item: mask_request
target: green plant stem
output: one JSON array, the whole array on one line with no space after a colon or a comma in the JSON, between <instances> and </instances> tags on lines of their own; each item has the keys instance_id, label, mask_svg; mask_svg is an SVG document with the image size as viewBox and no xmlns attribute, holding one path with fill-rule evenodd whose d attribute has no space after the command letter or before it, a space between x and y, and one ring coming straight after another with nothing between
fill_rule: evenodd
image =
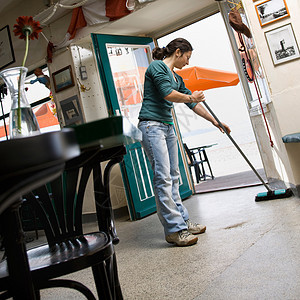
<instances>
[{"instance_id":1,"label":"green plant stem","mask_svg":"<svg viewBox=\"0 0 300 300\"><path fill-rule=\"evenodd\" d=\"M20 106L21 98L21 80L23 69L21 69L18 83L18 103L17 118L18 122L17 120L18 130L19 134L21 134L21 110ZM23 68L25 65L26 59L27 59L29 44L29 33L30 32L26 31L26 42L25 53L22 65Z\"/></svg>"},{"instance_id":2,"label":"green plant stem","mask_svg":"<svg viewBox=\"0 0 300 300\"><path fill-rule=\"evenodd\" d=\"M27 59L29 44L29 32L30 31L26 30L26 44L25 53L22 66L23 68L25 65L26 59Z\"/></svg>"}]
</instances>

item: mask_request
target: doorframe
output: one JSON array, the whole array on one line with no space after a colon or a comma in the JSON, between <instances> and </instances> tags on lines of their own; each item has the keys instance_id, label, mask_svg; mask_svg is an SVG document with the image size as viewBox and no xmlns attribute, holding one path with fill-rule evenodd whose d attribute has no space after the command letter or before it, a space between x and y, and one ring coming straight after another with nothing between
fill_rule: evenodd
<instances>
[{"instance_id":1,"label":"doorframe","mask_svg":"<svg viewBox=\"0 0 300 300\"><path fill-rule=\"evenodd\" d=\"M154 35L153 39L157 44L157 39L188 26L200 21L213 15L219 13L221 14L227 34L229 39L230 45L232 51L232 55L237 72L240 80L241 86L242 91L245 98L247 109L252 127L252 130L255 137L255 141L259 152L263 167L265 173L265 165L262 156L258 134L253 124L252 116L255 115L262 114L257 108L257 106L250 109L249 104L252 100L252 96L248 82L244 74L239 48L236 41L233 30L230 24L229 25L228 13L226 9L227 1L221 1L215 0L215 3L206 7L206 8L191 15L181 20L175 24L173 23L163 28L163 30L152 33L150 33ZM190 172L187 172L189 178L192 182L191 188L195 194L195 186ZM263 108L266 113L268 110L266 103L262 102ZM187 165L186 155L183 155L185 159L184 164L186 168ZM177 125L176 131L180 132Z\"/></svg>"}]
</instances>

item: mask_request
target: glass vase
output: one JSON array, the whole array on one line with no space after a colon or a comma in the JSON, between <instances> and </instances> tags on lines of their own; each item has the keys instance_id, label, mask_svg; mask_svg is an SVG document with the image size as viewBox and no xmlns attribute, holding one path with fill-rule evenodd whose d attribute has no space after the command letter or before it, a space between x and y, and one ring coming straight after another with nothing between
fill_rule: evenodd
<instances>
[{"instance_id":1,"label":"glass vase","mask_svg":"<svg viewBox=\"0 0 300 300\"><path fill-rule=\"evenodd\" d=\"M40 129L35 115L26 97L25 93L24 84L28 69L24 67L16 67L1 71L0 75L6 84L11 96L11 109L9 117L9 134L11 139L15 138L19 138L34 135L40 133Z\"/></svg>"}]
</instances>

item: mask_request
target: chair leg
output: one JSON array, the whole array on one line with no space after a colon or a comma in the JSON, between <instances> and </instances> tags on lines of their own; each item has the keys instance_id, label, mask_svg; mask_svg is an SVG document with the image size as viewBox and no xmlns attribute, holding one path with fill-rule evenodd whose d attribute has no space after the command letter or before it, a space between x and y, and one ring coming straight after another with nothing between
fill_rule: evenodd
<instances>
[{"instance_id":1,"label":"chair leg","mask_svg":"<svg viewBox=\"0 0 300 300\"><path fill-rule=\"evenodd\" d=\"M36 299L35 294L33 283L29 267L24 238L24 233L22 229L21 221L19 213L19 205L21 204L21 200L19 203L4 212L2 215L0 227L2 230L4 240L4 244L7 256L7 264L10 277L11 284L13 288L12 292L14 300L25 299Z\"/></svg>"},{"instance_id":2,"label":"chair leg","mask_svg":"<svg viewBox=\"0 0 300 300\"><path fill-rule=\"evenodd\" d=\"M119 280L118 275L117 262L115 252L113 255L113 266L114 284L114 288L116 297L114 297L118 300L123 300L123 297Z\"/></svg>"},{"instance_id":3,"label":"chair leg","mask_svg":"<svg viewBox=\"0 0 300 300\"><path fill-rule=\"evenodd\" d=\"M106 266L106 262L104 262L96 265L92 267L95 283L99 300L103 299L104 300L111 300L113 299L110 286L109 279L107 275Z\"/></svg>"},{"instance_id":4,"label":"chair leg","mask_svg":"<svg viewBox=\"0 0 300 300\"><path fill-rule=\"evenodd\" d=\"M201 179L201 172L198 164L196 165L194 165L194 167L196 178L197 183L199 183Z\"/></svg>"},{"instance_id":5,"label":"chair leg","mask_svg":"<svg viewBox=\"0 0 300 300\"><path fill-rule=\"evenodd\" d=\"M198 152L199 158L199 162L201 163L199 163L201 166L202 173L200 179L200 180L204 180L204 181L206 180L206 176L207 176L205 172L203 161L202 152L201 148Z\"/></svg>"},{"instance_id":6,"label":"chair leg","mask_svg":"<svg viewBox=\"0 0 300 300\"><path fill-rule=\"evenodd\" d=\"M113 256L106 261L106 269L108 278L110 285L110 289L112 293L112 299L117 300L122 300L123 298L123 296L121 290L120 283L118 277L117 267L116 256L114 252Z\"/></svg>"},{"instance_id":7,"label":"chair leg","mask_svg":"<svg viewBox=\"0 0 300 300\"><path fill-rule=\"evenodd\" d=\"M206 163L207 162L210 172L212 180L213 179L214 179L213 173L207 156L205 149L203 152Z\"/></svg>"},{"instance_id":8,"label":"chair leg","mask_svg":"<svg viewBox=\"0 0 300 300\"><path fill-rule=\"evenodd\" d=\"M202 173L203 171L202 177L205 182L206 180L207 175L205 171L204 165L205 164L201 163Z\"/></svg>"}]
</instances>

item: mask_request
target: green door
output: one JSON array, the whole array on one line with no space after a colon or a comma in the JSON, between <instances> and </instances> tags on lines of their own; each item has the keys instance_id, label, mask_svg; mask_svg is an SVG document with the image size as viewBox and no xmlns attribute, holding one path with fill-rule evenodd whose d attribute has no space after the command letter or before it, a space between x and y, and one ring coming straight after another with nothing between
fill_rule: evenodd
<instances>
[{"instance_id":1,"label":"green door","mask_svg":"<svg viewBox=\"0 0 300 300\"><path fill-rule=\"evenodd\" d=\"M107 105L110 115L121 115L129 119L131 123L137 126L138 122L138 115L142 104L144 80L144 74L151 60L151 52L154 46L152 38L96 34L92 34L93 41L100 75L103 87ZM127 146L127 153L121 165L121 170L126 193L130 216L132 220L140 219L156 211L155 198L152 183L153 175L150 164L139 142ZM181 175L180 182L180 189L181 197L185 198L191 195L192 191L188 183L186 172L183 162L182 151L179 150L180 171ZM179 133L179 144L183 144Z\"/></svg>"}]
</instances>

